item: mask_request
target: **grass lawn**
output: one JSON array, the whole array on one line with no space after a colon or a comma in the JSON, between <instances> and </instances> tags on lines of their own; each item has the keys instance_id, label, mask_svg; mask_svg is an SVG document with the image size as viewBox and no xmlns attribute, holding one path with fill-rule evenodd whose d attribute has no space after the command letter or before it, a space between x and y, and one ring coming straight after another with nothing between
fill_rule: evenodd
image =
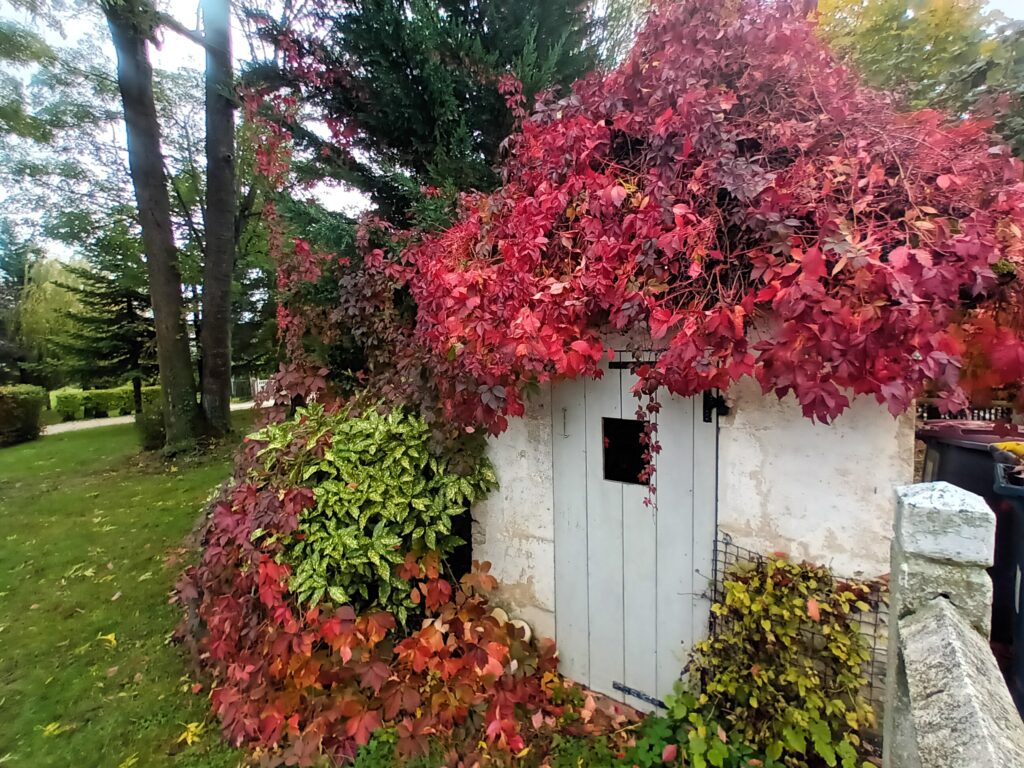
<instances>
[{"instance_id":1,"label":"grass lawn","mask_svg":"<svg viewBox=\"0 0 1024 768\"><path fill-rule=\"evenodd\" d=\"M168 593L183 565L182 541L192 528L203 503L229 472L229 446L208 455L167 464L153 457L139 455L133 424L67 433L0 450L0 767L5 768L140 768L171 766L178 768L235 768L242 755L222 745L216 724L207 717L208 701L190 693L185 658L168 640L178 618L176 608L167 604ZM178 740L193 722L203 730L192 747ZM240 429L248 425L249 412L234 414Z\"/></svg>"}]
</instances>

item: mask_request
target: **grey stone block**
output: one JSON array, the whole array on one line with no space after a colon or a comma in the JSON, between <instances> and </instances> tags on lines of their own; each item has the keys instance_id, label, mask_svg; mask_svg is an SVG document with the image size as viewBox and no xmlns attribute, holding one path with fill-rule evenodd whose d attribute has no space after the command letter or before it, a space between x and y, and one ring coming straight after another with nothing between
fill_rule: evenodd
<instances>
[{"instance_id":1,"label":"grey stone block","mask_svg":"<svg viewBox=\"0 0 1024 768\"><path fill-rule=\"evenodd\" d=\"M987 638L990 633L993 586L989 575L982 567L957 565L905 553L898 542L892 543L891 606L899 618L915 612L936 598L945 597L958 609L971 626Z\"/></svg>"},{"instance_id":2,"label":"grey stone block","mask_svg":"<svg viewBox=\"0 0 1024 768\"><path fill-rule=\"evenodd\" d=\"M995 531L995 515L981 497L945 482L934 482L896 488L897 508L895 523L896 537L905 553L934 560L987 567L992 565Z\"/></svg>"},{"instance_id":3,"label":"grey stone block","mask_svg":"<svg viewBox=\"0 0 1024 768\"><path fill-rule=\"evenodd\" d=\"M1007 768L1024 765L1024 727L986 641L968 625L949 601L938 597L915 613L899 620L899 632L910 700L910 708L921 765L931 768ZM903 768L894 764L890 768Z\"/></svg>"},{"instance_id":4,"label":"grey stone block","mask_svg":"<svg viewBox=\"0 0 1024 768\"><path fill-rule=\"evenodd\" d=\"M911 710L910 698L904 664L900 654L896 653L889 662L886 683L886 702L883 747L883 765L887 768L922 768L919 756L917 740Z\"/></svg>"}]
</instances>

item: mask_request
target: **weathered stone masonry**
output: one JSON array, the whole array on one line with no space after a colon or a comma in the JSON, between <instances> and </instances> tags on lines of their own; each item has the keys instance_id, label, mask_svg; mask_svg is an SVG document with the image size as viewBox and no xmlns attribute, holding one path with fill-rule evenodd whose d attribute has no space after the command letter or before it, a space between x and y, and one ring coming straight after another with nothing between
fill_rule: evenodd
<instances>
[{"instance_id":1,"label":"weathered stone masonry","mask_svg":"<svg viewBox=\"0 0 1024 768\"><path fill-rule=\"evenodd\" d=\"M1006 768L1024 766L1024 728L987 642L990 625L992 586L985 569L992 564L995 529L995 517L982 498L944 482L898 487L894 538L892 543L891 624L889 642L884 740L884 765L888 768Z\"/></svg>"}]
</instances>

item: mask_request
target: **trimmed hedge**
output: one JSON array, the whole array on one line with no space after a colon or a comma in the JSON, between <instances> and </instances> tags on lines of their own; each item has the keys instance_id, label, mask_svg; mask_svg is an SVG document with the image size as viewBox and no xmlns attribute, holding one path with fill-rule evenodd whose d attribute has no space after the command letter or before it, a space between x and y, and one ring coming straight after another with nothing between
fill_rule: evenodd
<instances>
[{"instance_id":1,"label":"trimmed hedge","mask_svg":"<svg viewBox=\"0 0 1024 768\"><path fill-rule=\"evenodd\" d=\"M83 392L78 390L68 390L59 392L54 395L54 409L61 417L62 421L71 421L77 419L83 408Z\"/></svg>"},{"instance_id":2,"label":"trimmed hedge","mask_svg":"<svg viewBox=\"0 0 1024 768\"><path fill-rule=\"evenodd\" d=\"M131 414L134 410L134 401L131 387L119 387L121 388L88 390L83 393L83 409L87 418Z\"/></svg>"},{"instance_id":3,"label":"trimmed hedge","mask_svg":"<svg viewBox=\"0 0 1024 768\"><path fill-rule=\"evenodd\" d=\"M131 414L134 410L134 398L131 386L124 386L116 388L88 390L63 390L54 394L54 408L61 416L63 421L71 421L80 418L91 418ZM159 404L160 386L149 386L142 389L143 408L154 403Z\"/></svg>"},{"instance_id":4,"label":"trimmed hedge","mask_svg":"<svg viewBox=\"0 0 1024 768\"><path fill-rule=\"evenodd\" d=\"M161 395L161 388L157 385L142 388L142 394L143 410L151 407L162 408Z\"/></svg>"},{"instance_id":5,"label":"trimmed hedge","mask_svg":"<svg viewBox=\"0 0 1024 768\"><path fill-rule=\"evenodd\" d=\"M0 386L0 446L12 445L36 439L40 433L40 417L47 398L47 392L40 387L29 385Z\"/></svg>"}]
</instances>

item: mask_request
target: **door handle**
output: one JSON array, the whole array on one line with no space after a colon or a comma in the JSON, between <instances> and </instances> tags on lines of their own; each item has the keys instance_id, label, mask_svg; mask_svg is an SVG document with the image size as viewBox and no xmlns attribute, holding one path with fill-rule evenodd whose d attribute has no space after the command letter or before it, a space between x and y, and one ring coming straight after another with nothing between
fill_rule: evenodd
<instances>
[{"instance_id":1,"label":"door handle","mask_svg":"<svg viewBox=\"0 0 1024 768\"><path fill-rule=\"evenodd\" d=\"M564 438L568 438L569 436L567 432L567 408L563 407L562 410L563 423L562 436Z\"/></svg>"}]
</instances>

